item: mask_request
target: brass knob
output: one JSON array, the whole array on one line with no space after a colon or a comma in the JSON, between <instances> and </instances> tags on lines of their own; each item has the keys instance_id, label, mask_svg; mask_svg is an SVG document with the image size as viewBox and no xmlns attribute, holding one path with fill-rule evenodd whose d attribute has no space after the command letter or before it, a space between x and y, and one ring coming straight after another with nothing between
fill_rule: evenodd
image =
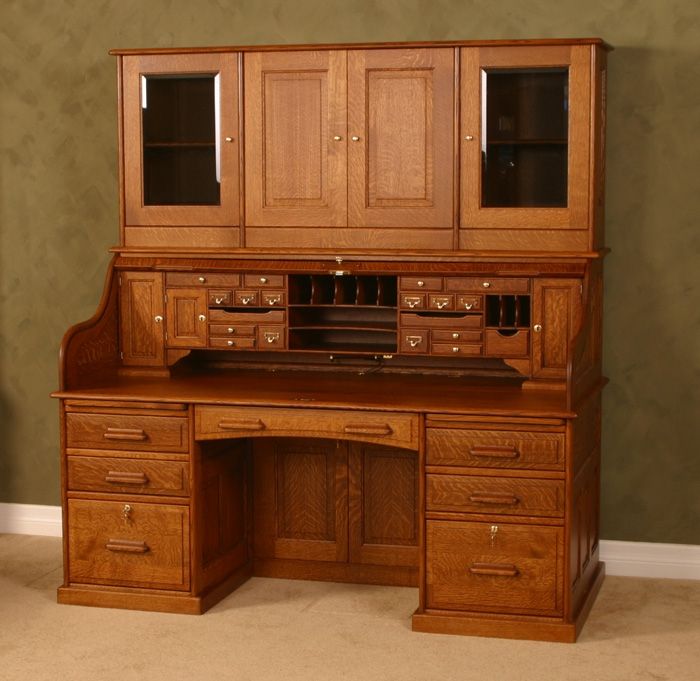
<instances>
[{"instance_id":1,"label":"brass knob","mask_svg":"<svg viewBox=\"0 0 700 681\"><path fill-rule=\"evenodd\" d=\"M356 142L360 141L360 137L356 135L354 135L351 137L352 141Z\"/></svg>"},{"instance_id":2,"label":"brass knob","mask_svg":"<svg viewBox=\"0 0 700 681\"><path fill-rule=\"evenodd\" d=\"M233 138L228 136L226 137L225 138L225 142L229 143L233 142Z\"/></svg>"},{"instance_id":3,"label":"brass knob","mask_svg":"<svg viewBox=\"0 0 700 681\"><path fill-rule=\"evenodd\" d=\"M463 138L467 141L472 141L474 140L474 136L470 135L467 135Z\"/></svg>"},{"instance_id":4,"label":"brass knob","mask_svg":"<svg viewBox=\"0 0 700 681\"><path fill-rule=\"evenodd\" d=\"M453 346L452 348L452 352L454 353L458 353L460 352L460 348L456 346Z\"/></svg>"},{"instance_id":5,"label":"brass knob","mask_svg":"<svg viewBox=\"0 0 700 681\"><path fill-rule=\"evenodd\" d=\"M205 322L206 320L206 316L204 314L200 314L198 317L199 321L201 322Z\"/></svg>"},{"instance_id":6,"label":"brass knob","mask_svg":"<svg viewBox=\"0 0 700 681\"><path fill-rule=\"evenodd\" d=\"M199 283L204 283L206 282L206 278L203 276L199 276L198 279Z\"/></svg>"},{"instance_id":7,"label":"brass knob","mask_svg":"<svg viewBox=\"0 0 700 681\"><path fill-rule=\"evenodd\" d=\"M422 280L418 280L417 282L417 286L419 287L423 287L425 286L425 282Z\"/></svg>"},{"instance_id":8,"label":"brass knob","mask_svg":"<svg viewBox=\"0 0 700 681\"><path fill-rule=\"evenodd\" d=\"M231 334L235 333L235 329L232 327L228 327L227 329L227 333Z\"/></svg>"},{"instance_id":9,"label":"brass knob","mask_svg":"<svg viewBox=\"0 0 700 681\"><path fill-rule=\"evenodd\" d=\"M234 346L235 344L235 342L231 340L228 340L227 343L228 346Z\"/></svg>"},{"instance_id":10,"label":"brass knob","mask_svg":"<svg viewBox=\"0 0 700 681\"><path fill-rule=\"evenodd\" d=\"M259 280L261 284L265 284L268 282L268 278L263 276L264 277L260 277Z\"/></svg>"},{"instance_id":11,"label":"brass knob","mask_svg":"<svg viewBox=\"0 0 700 681\"><path fill-rule=\"evenodd\" d=\"M487 281L486 281L482 283L482 287L485 288L489 288L491 284Z\"/></svg>"},{"instance_id":12,"label":"brass knob","mask_svg":"<svg viewBox=\"0 0 700 681\"><path fill-rule=\"evenodd\" d=\"M452 334L452 338L456 340L460 338L460 334L456 332L455 332L453 333Z\"/></svg>"},{"instance_id":13,"label":"brass knob","mask_svg":"<svg viewBox=\"0 0 700 681\"><path fill-rule=\"evenodd\" d=\"M163 320L163 316L161 315L157 315L154 317L154 321L157 323L161 323Z\"/></svg>"},{"instance_id":14,"label":"brass knob","mask_svg":"<svg viewBox=\"0 0 700 681\"><path fill-rule=\"evenodd\" d=\"M337 141L342 141L342 136L336 135L333 137L334 141L339 142Z\"/></svg>"},{"instance_id":15,"label":"brass knob","mask_svg":"<svg viewBox=\"0 0 700 681\"><path fill-rule=\"evenodd\" d=\"M542 325L540 324L536 324L533 326L533 330L538 333L540 333L542 330Z\"/></svg>"}]
</instances>

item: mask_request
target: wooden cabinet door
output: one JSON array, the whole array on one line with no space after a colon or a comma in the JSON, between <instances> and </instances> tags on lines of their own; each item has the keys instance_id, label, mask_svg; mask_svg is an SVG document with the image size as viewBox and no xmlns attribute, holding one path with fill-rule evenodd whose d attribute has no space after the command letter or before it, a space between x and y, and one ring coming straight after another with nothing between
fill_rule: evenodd
<instances>
[{"instance_id":1,"label":"wooden cabinet door","mask_svg":"<svg viewBox=\"0 0 700 681\"><path fill-rule=\"evenodd\" d=\"M418 511L418 462L417 452L408 450L361 443L351 443L349 457L349 558L352 563L417 567L419 558L418 547L419 516Z\"/></svg>"},{"instance_id":2,"label":"wooden cabinet door","mask_svg":"<svg viewBox=\"0 0 700 681\"><path fill-rule=\"evenodd\" d=\"M341 441L286 438L257 440L254 444L255 518L255 552L257 557L340 562L348 561L347 445Z\"/></svg>"},{"instance_id":3,"label":"wooden cabinet door","mask_svg":"<svg viewBox=\"0 0 700 681\"><path fill-rule=\"evenodd\" d=\"M304 51L249 53L245 54L245 121L246 227L345 227L347 220L346 196L347 192L346 89L346 51ZM247 230L246 245L276 245L276 231L266 235ZM304 232L298 232L293 244L303 247Z\"/></svg>"},{"instance_id":4,"label":"wooden cabinet door","mask_svg":"<svg viewBox=\"0 0 700 681\"><path fill-rule=\"evenodd\" d=\"M207 333L207 315L208 309L207 290L202 288L167 288L166 314L167 324L167 336L166 343L168 347L206 347Z\"/></svg>"},{"instance_id":5,"label":"wooden cabinet door","mask_svg":"<svg viewBox=\"0 0 700 681\"><path fill-rule=\"evenodd\" d=\"M557 279L535 279L533 292L532 335L532 377L558 380L566 379L568 351L569 345L581 322L581 280Z\"/></svg>"},{"instance_id":6,"label":"wooden cabinet door","mask_svg":"<svg viewBox=\"0 0 700 681\"><path fill-rule=\"evenodd\" d=\"M449 48L427 49L358 50L348 52L348 141L349 183L348 207L350 227L376 227L409 229L438 228L449 230L445 247L452 248L454 168L454 51ZM442 247L433 243L430 247ZM396 243L399 248L406 244Z\"/></svg>"},{"instance_id":7,"label":"wooden cabinet door","mask_svg":"<svg viewBox=\"0 0 700 681\"><path fill-rule=\"evenodd\" d=\"M123 272L119 275L120 289L120 346L123 364L127 366L163 366L165 358L164 347L164 315L163 274L147 272Z\"/></svg>"},{"instance_id":8,"label":"wooden cabinet door","mask_svg":"<svg viewBox=\"0 0 700 681\"><path fill-rule=\"evenodd\" d=\"M126 246L239 246L239 230L231 228L239 225L239 189L238 54L185 54L179 55L135 55L122 57L122 122L125 240Z\"/></svg>"},{"instance_id":9,"label":"wooden cabinet door","mask_svg":"<svg viewBox=\"0 0 700 681\"><path fill-rule=\"evenodd\" d=\"M589 193L591 121L591 46L538 46L461 48L461 188L460 249L534 250L587 250L589 246Z\"/></svg>"}]
</instances>

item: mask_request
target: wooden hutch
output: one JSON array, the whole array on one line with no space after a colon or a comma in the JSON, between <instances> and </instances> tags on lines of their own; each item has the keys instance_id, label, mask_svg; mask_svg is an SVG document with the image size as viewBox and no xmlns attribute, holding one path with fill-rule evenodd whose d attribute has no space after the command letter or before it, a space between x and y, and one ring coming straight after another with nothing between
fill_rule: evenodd
<instances>
[{"instance_id":1,"label":"wooden hutch","mask_svg":"<svg viewBox=\"0 0 700 681\"><path fill-rule=\"evenodd\" d=\"M57 596L64 603L201 614L252 575L418 586L414 630L563 641L575 640L604 577L598 546L600 431L605 74L607 46L599 39L237 47L113 51L118 60L120 235L97 314L67 331L60 350L60 388L65 581Z\"/></svg>"}]
</instances>

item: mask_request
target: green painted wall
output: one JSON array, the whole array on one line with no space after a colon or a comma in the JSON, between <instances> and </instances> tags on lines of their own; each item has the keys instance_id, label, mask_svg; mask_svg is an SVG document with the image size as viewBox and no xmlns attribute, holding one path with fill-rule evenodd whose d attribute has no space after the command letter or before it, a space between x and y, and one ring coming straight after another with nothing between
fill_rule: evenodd
<instances>
[{"instance_id":1,"label":"green painted wall","mask_svg":"<svg viewBox=\"0 0 700 681\"><path fill-rule=\"evenodd\" d=\"M57 405L47 397L57 384L57 348L66 327L92 315L102 290L108 248L117 241L116 112L115 63L106 51L113 47L316 42L601 36L616 47L609 69L607 241L613 252L606 261L605 368L610 380L604 399L602 530L603 538L700 544L700 302L698 293L700 192L698 166L700 155L700 6L696 0L487 0L294 0L3 0L0 4L0 502L59 504L58 428Z\"/></svg>"}]
</instances>

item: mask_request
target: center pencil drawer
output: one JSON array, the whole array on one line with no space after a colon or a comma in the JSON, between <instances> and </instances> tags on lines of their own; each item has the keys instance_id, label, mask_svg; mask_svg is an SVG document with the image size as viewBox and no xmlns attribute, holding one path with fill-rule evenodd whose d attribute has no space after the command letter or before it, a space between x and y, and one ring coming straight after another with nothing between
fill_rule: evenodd
<instances>
[{"instance_id":1,"label":"center pencil drawer","mask_svg":"<svg viewBox=\"0 0 700 681\"><path fill-rule=\"evenodd\" d=\"M236 407L201 406L195 409L196 438L201 440L262 435L333 438L373 442L418 450L419 440L419 416L389 412L371 412L341 410Z\"/></svg>"},{"instance_id":2,"label":"center pencil drawer","mask_svg":"<svg viewBox=\"0 0 700 681\"><path fill-rule=\"evenodd\" d=\"M67 456L67 483L69 491L86 491L185 496L189 495L189 483L188 466L187 462L169 461L157 461L125 458L74 456Z\"/></svg>"},{"instance_id":3,"label":"center pencil drawer","mask_svg":"<svg viewBox=\"0 0 700 681\"><path fill-rule=\"evenodd\" d=\"M188 423L186 418L161 416L81 413L66 413L66 429L67 447L75 448L105 449L143 451L178 452L188 452Z\"/></svg>"}]
</instances>

